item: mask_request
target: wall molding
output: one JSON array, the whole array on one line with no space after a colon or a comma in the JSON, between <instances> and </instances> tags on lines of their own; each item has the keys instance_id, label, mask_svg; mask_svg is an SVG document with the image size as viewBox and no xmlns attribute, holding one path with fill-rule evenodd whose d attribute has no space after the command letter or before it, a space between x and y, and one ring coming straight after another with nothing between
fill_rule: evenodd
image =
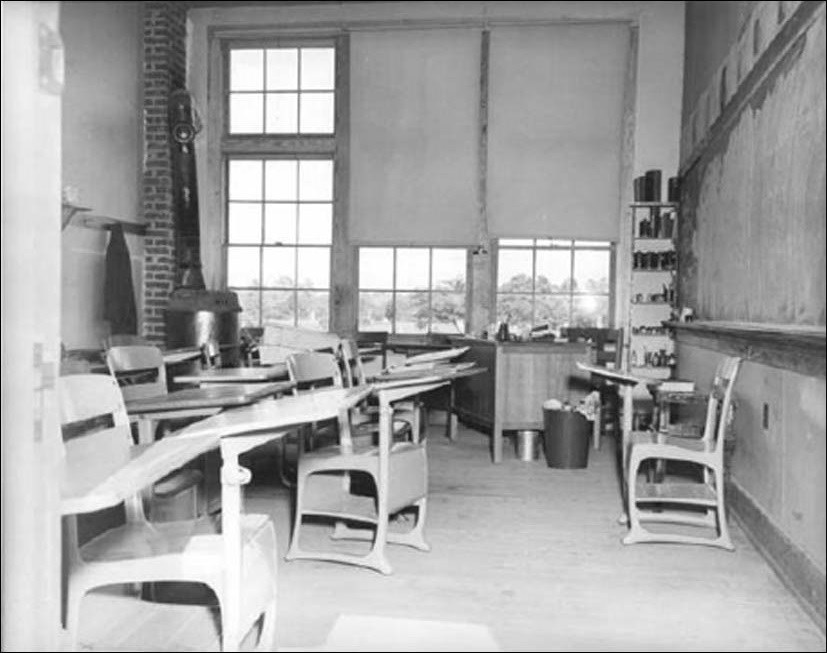
<instances>
[{"instance_id":1,"label":"wall molding","mask_svg":"<svg viewBox=\"0 0 827 653\"><path fill-rule=\"evenodd\" d=\"M704 321L700 322L668 322L668 326L676 330L678 341L683 344L715 350L730 355L736 355L750 361L810 376L825 378L827 342L825 327L747 323Z\"/></svg>"},{"instance_id":2,"label":"wall molding","mask_svg":"<svg viewBox=\"0 0 827 653\"><path fill-rule=\"evenodd\" d=\"M739 37L724 60L710 80L708 86L699 96L695 106L683 122L681 136L681 152L679 173L682 178L701 160L713 142L727 133L750 100L762 87L773 71L784 59L786 54L798 41L824 6L823 0L791 2L765 0L756 4Z\"/></svg>"},{"instance_id":3,"label":"wall molding","mask_svg":"<svg viewBox=\"0 0 827 653\"><path fill-rule=\"evenodd\" d=\"M825 586L825 573L817 568L810 558L790 541L788 537L771 521L755 502L737 483L729 480L726 485L727 499L731 512L755 547L764 557L782 581L795 596L822 632L825 632L825 608L827 601Z\"/></svg>"}]
</instances>

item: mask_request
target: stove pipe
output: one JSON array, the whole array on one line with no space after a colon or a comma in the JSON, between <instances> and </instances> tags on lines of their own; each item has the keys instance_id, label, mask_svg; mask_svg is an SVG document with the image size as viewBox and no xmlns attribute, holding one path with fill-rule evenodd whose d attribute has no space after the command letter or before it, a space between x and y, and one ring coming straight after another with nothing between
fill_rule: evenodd
<instances>
[{"instance_id":1,"label":"stove pipe","mask_svg":"<svg viewBox=\"0 0 827 653\"><path fill-rule=\"evenodd\" d=\"M196 122L189 93L182 88L171 92L169 104L169 121L172 139L171 148L172 186L174 213L175 247L177 268L176 273L175 288L205 289L205 284L201 268L200 251L200 233L197 184L194 145L195 136L201 128Z\"/></svg>"},{"instance_id":2,"label":"stove pipe","mask_svg":"<svg viewBox=\"0 0 827 653\"><path fill-rule=\"evenodd\" d=\"M169 121L171 132L172 194L173 192L176 271L175 286L168 303L166 314L166 345L170 348L202 346L210 342L218 343L221 352L222 364L232 366L238 364L240 358L238 314L241 309L235 292L206 290L200 260L200 233L194 141L200 128L188 92L182 88L171 92L169 106Z\"/></svg>"}]
</instances>

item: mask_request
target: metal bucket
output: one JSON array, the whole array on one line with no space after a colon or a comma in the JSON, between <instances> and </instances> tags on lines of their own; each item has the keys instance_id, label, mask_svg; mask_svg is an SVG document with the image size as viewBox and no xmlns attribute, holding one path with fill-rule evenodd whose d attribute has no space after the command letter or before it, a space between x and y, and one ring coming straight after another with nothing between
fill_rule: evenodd
<instances>
[{"instance_id":1,"label":"metal bucket","mask_svg":"<svg viewBox=\"0 0 827 653\"><path fill-rule=\"evenodd\" d=\"M517 432L517 456L519 460L528 462L539 459L540 441L540 432L536 430L521 430Z\"/></svg>"}]
</instances>

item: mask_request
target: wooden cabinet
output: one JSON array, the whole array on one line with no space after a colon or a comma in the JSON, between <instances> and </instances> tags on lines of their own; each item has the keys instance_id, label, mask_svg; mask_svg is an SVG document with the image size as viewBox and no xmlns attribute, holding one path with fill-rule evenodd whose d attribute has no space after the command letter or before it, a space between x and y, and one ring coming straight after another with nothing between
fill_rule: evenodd
<instances>
[{"instance_id":1,"label":"wooden cabinet","mask_svg":"<svg viewBox=\"0 0 827 653\"><path fill-rule=\"evenodd\" d=\"M587 349L584 343L525 342L503 343L472 338L452 338L451 343L454 347L469 346L461 360L473 361L488 372L456 381L454 391L453 410L462 421L492 434L492 456L495 463L501 462L503 454L503 431L543 428L542 402L550 398L577 402L587 394L591 387L588 376L576 368L576 362L587 362Z\"/></svg>"}]
</instances>

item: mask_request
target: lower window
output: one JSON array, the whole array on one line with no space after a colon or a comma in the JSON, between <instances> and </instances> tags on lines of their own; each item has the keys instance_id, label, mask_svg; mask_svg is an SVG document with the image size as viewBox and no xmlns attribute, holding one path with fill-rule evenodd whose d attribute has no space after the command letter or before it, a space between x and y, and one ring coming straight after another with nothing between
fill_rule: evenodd
<instances>
[{"instance_id":1,"label":"lower window","mask_svg":"<svg viewBox=\"0 0 827 653\"><path fill-rule=\"evenodd\" d=\"M467 250L457 248L404 247L364 247L359 249L359 331L387 331L393 333L465 333L466 269Z\"/></svg>"},{"instance_id":2,"label":"lower window","mask_svg":"<svg viewBox=\"0 0 827 653\"><path fill-rule=\"evenodd\" d=\"M556 330L562 327L610 327L613 247L610 242L564 240L558 239L501 239L498 246L496 309L498 322L508 322L511 332L525 333L535 326L547 324Z\"/></svg>"}]
</instances>

